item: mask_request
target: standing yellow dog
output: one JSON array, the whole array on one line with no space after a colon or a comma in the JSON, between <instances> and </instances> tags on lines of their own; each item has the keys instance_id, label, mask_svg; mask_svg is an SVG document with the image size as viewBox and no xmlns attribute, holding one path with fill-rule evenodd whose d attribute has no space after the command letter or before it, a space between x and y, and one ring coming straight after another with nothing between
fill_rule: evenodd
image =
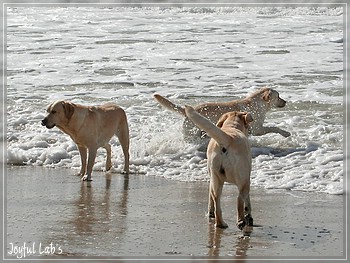
<instances>
[{"instance_id":1,"label":"standing yellow dog","mask_svg":"<svg viewBox=\"0 0 350 263\"><path fill-rule=\"evenodd\" d=\"M113 134L117 136L123 149L124 157L124 170L128 175L129 171L129 131L126 114L123 109L113 103L110 103L99 106L85 106L65 101L56 101L49 105L47 110L48 114L42 121L42 125L50 129L56 126L62 131L70 136L77 145L80 153L82 166L79 174L83 180L91 181L91 175L98 148L102 147L107 150L106 171L112 167L111 160L111 147L109 142Z\"/></svg>"},{"instance_id":2,"label":"standing yellow dog","mask_svg":"<svg viewBox=\"0 0 350 263\"><path fill-rule=\"evenodd\" d=\"M191 106L186 106L185 111L188 118L197 126L208 134L212 138L209 143L207 150L208 162L208 169L210 177L209 203L208 208L210 217L215 217L216 226L222 228L226 228L227 224L223 220L220 202L224 182L228 182L237 185L239 191L239 195L237 201L237 227L242 230L245 225L253 226L253 219L251 215L250 193L250 176L252 164L252 160L250 147L247 136L248 134L248 124L253 121L251 114L246 112L229 112L222 115L219 120L216 126L211 122L197 112Z\"/></svg>"}]
</instances>

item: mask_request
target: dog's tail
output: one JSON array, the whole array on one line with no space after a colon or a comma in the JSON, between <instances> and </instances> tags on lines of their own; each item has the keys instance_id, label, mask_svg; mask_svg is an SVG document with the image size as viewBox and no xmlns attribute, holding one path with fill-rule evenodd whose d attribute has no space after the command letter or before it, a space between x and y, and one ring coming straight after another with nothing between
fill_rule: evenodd
<instances>
[{"instance_id":1,"label":"dog's tail","mask_svg":"<svg viewBox=\"0 0 350 263\"><path fill-rule=\"evenodd\" d=\"M206 118L204 117L194 110L194 108L190 106L185 106L185 112L187 117L198 127L203 130L212 138L218 143L223 146L227 146L229 144L231 137L224 132L218 127Z\"/></svg>"},{"instance_id":2,"label":"dog's tail","mask_svg":"<svg viewBox=\"0 0 350 263\"><path fill-rule=\"evenodd\" d=\"M170 110L178 113L186 117L186 115L185 108L180 106L176 105L165 98L158 94L153 94L154 97L161 105Z\"/></svg>"}]
</instances>

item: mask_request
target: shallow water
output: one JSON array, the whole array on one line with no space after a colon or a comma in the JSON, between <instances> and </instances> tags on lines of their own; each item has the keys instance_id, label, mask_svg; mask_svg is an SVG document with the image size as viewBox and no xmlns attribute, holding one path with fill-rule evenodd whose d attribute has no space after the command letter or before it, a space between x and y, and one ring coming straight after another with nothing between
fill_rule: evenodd
<instances>
[{"instance_id":1,"label":"shallow water","mask_svg":"<svg viewBox=\"0 0 350 263\"><path fill-rule=\"evenodd\" d=\"M264 190L260 187L251 187L251 200L253 209L254 225L250 237L242 238L242 232L235 226L236 216L235 202L238 191L234 185L224 186L224 192L231 193L221 198L224 219L230 227L224 230L215 227L214 222L208 222L207 214L208 182L179 182L153 176L141 175L124 176L95 171L94 182L83 182L68 173L66 168L54 169L27 167L8 167L6 223L6 259L20 258L30 260L40 259L83 260L104 257L110 259L120 257L137 260L147 257L154 257L157 261L164 257L177 257L192 262L194 257L203 257L202 263L210 256L218 256L233 260L231 256L243 256L276 260L276 256L282 259L298 258L319 259L326 256L336 258L345 257L346 246L344 232L343 197L320 193L288 192L281 190ZM33 249L21 253L12 248L25 246Z\"/></svg>"},{"instance_id":2,"label":"shallow water","mask_svg":"<svg viewBox=\"0 0 350 263\"><path fill-rule=\"evenodd\" d=\"M181 8L135 7L42 7L26 6L7 9L7 100L7 164L79 168L80 160L77 148L68 136L61 133L58 129L48 130L40 125L48 104L57 99L64 99L83 104L100 104L113 100L124 108L128 116L131 140L131 171L181 181L208 181L205 154L198 150L198 145L188 143L182 140L182 118L160 107L151 96L156 92L181 105L188 104L193 105L208 101L223 101L242 97L262 86L267 85L275 88L288 103L285 108L271 111L266 118L267 125L274 125L291 132L292 136L285 138L277 134L250 137L253 149L252 185L268 188L277 188L343 194L343 12L341 8L209 7L185 7ZM113 172L121 172L123 157L117 140L113 139ZM94 170L104 170L105 154L101 149Z\"/></svg>"}]
</instances>

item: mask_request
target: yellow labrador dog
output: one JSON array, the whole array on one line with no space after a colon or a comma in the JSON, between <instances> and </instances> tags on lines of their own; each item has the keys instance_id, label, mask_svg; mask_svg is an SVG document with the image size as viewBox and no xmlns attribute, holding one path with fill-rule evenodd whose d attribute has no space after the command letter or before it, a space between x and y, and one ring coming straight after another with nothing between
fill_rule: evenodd
<instances>
[{"instance_id":1,"label":"yellow labrador dog","mask_svg":"<svg viewBox=\"0 0 350 263\"><path fill-rule=\"evenodd\" d=\"M49 105L47 109L48 115L42 121L42 125L50 129L56 126L62 131L70 136L77 145L80 153L82 167L79 174L83 180L90 181L92 171L98 148L102 147L107 150L106 171L112 167L111 160L111 147L109 142L113 134L117 136L121 144L124 155L124 170L128 175L129 171L129 129L126 115L123 109L113 103L110 103L99 106L85 106L65 101L56 101Z\"/></svg>"},{"instance_id":2,"label":"yellow labrador dog","mask_svg":"<svg viewBox=\"0 0 350 263\"><path fill-rule=\"evenodd\" d=\"M252 160L250 147L247 136L248 134L248 125L253 121L252 114L245 112L231 112L223 114L220 118L216 126L210 121L195 111L195 109L189 106L185 106L185 112L188 118L197 126L208 134L211 138L207 149L208 163L208 171L210 175L210 182L208 211L210 217L215 217L216 226L220 228L226 228L227 224L223 220L220 202L224 182L235 184L238 188L239 194L237 201L237 227L242 230L246 225L253 226L253 219L251 215L250 193L250 176L252 164Z\"/></svg>"},{"instance_id":3,"label":"yellow labrador dog","mask_svg":"<svg viewBox=\"0 0 350 263\"><path fill-rule=\"evenodd\" d=\"M196 111L213 122L216 123L222 114L233 111L250 112L254 120L250 127L249 133L258 136L270 133L278 133L285 137L292 135L288 132L277 127L269 127L263 126L267 112L273 108L281 108L286 105L286 101L280 98L279 94L276 90L266 87L264 87L249 95L245 98L226 102L211 102L198 105L194 107ZM177 105L176 105L165 98L158 94L154 94L154 98L163 106L168 109L176 112L186 117L185 108ZM202 133L186 118L184 122L184 134L186 139L190 139L194 137L201 137Z\"/></svg>"}]
</instances>

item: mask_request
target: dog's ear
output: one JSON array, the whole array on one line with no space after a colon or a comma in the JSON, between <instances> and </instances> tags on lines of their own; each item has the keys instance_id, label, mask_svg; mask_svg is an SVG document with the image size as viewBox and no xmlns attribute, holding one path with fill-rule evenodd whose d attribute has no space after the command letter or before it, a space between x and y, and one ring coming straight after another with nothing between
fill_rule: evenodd
<instances>
[{"instance_id":1,"label":"dog's ear","mask_svg":"<svg viewBox=\"0 0 350 263\"><path fill-rule=\"evenodd\" d=\"M268 102L271 100L271 89L268 88L267 87L263 93L263 97L262 95L263 101L264 99L267 103Z\"/></svg>"},{"instance_id":2,"label":"dog's ear","mask_svg":"<svg viewBox=\"0 0 350 263\"><path fill-rule=\"evenodd\" d=\"M69 102L63 102L62 104L66 118L69 120L72 116L74 112L74 104L73 104Z\"/></svg>"},{"instance_id":3,"label":"dog's ear","mask_svg":"<svg viewBox=\"0 0 350 263\"><path fill-rule=\"evenodd\" d=\"M54 103L51 103L47 108L46 112L47 111L49 114L51 111L51 109Z\"/></svg>"},{"instance_id":4,"label":"dog's ear","mask_svg":"<svg viewBox=\"0 0 350 263\"><path fill-rule=\"evenodd\" d=\"M226 120L228 116L228 114L226 113L222 115L219 119L216 125L217 127L222 128L223 124Z\"/></svg>"},{"instance_id":5,"label":"dog's ear","mask_svg":"<svg viewBox=\"0 0 350 263\"><path fill-rule=\"evenodd\" d=\"M249 112L245 112L244 120L246 125L247 125L251 122L253 122L253 120L254 120L252 116Z\"/></svg>"}]
</instances>

